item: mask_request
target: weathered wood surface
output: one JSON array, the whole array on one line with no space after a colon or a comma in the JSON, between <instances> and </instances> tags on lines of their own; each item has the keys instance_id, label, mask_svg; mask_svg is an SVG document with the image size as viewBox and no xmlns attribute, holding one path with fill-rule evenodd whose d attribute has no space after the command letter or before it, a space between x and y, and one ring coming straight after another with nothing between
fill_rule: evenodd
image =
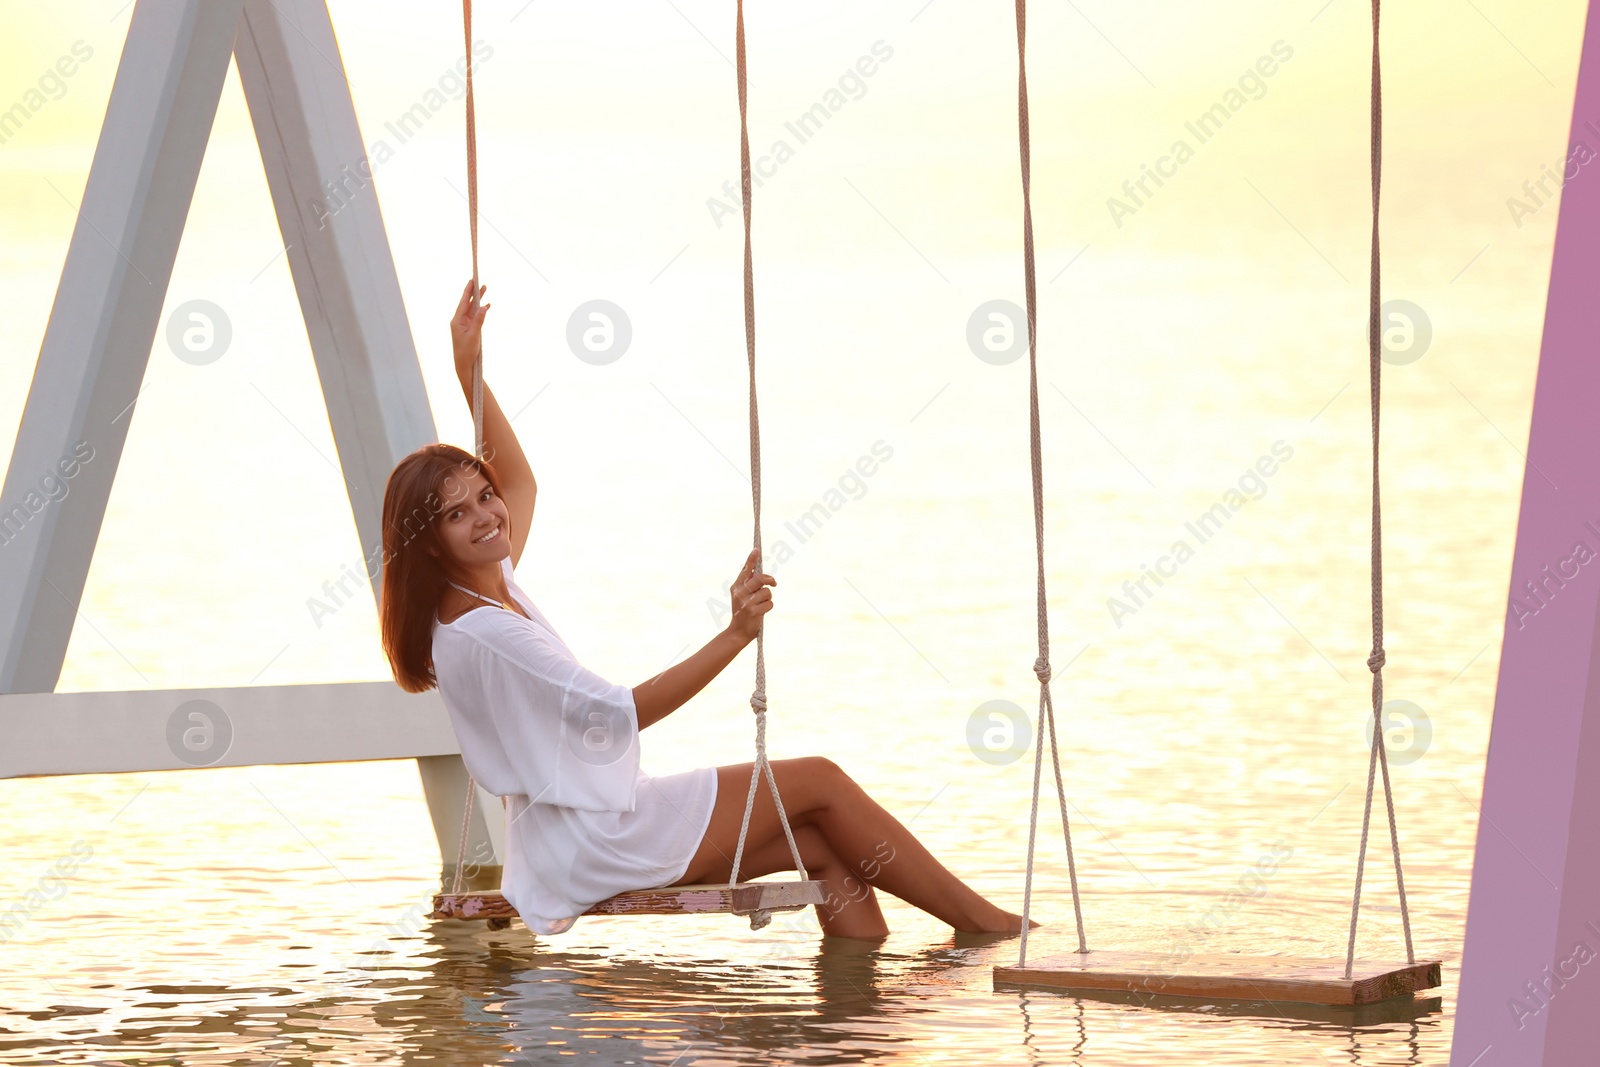
<instances>
[{"instance_id":1,"label":"weathered wood surface","mask_svg":"<svg viewBox=\"0 0 1600 1067\"><path fill-rule=\"evenodd\" d=\"M994 967L994 984L1089 990L1119 990L1157 995L1198 997L1220 1000L1280 1001L1332 1005L1369 1004L1439 986L1441 979L1440 961L1421 961L1415 964L1357 961L1350 980L1345 979L1343 961L1231 955L1184 956L1133 952L1095 951L1085 954L1071 953L1043 958L1023 967Z\"/></svg>"},{"instance_id":2,"label":"weathered wood surface","mask_svg":"<svg viewBox=\"0 0 1600 1067\"><path fill-rule=\"evenodd\" d=\"M598 903L584 913L590 915L652 915L714 913L747 913L759 910L789 911L823 903L825 893L822 882L816 881L671 886L625 893ZM516 918L517 912L498 890L435 894L431 917L492 920Z\"/></svg>"}]
</instances>

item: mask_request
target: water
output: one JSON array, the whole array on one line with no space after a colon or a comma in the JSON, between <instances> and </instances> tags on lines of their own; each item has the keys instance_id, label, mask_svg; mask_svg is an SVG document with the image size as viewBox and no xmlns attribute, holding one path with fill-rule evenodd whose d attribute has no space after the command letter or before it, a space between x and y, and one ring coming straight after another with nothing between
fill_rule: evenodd
<instances>
[{"instance_id":1,"label":"water","mask_svg":"<svg viewBox=\"0 0 1600 1067\"><path fill-rule=\"evenodd\" d=\"M1442 1064L1446 1061L1554 211L1512 224L1503 201L1561 150L1583 7L1567 2L1538 26L1506 25L1525 58L1463 25L1392 22L1385 292L1425 307L1435 339L1420 361L1385 368L1386 690L1428 717L1390 734L1417 949L1446 965L1438 996L1368 1014L1125 1002L992 989L990 966L1015 961L1015 941L970 942L893 900L881 949L824 943L810 915L782 917L758 934L733 917L587 919L555 939L421 919L440 861L415 769L406 761L0 781L0 904L43 899L0 953L0 1062L9 1064L542 1063L573 1055L599 1063ZM1033 16L1033 79L1051 662L1091 946L1159 951L1189 936L1207 953L1342 955L1364 787L1368 673L1365 149L1362 11L1244 3L1183 24L1100 8ZM1037 703L1025 360L994 367L967 349L967 316L985 300L1020 300L1009 23L994 12L943 4L807 18L752 10L753 138L765 144L879 39L895 56L757 195L764 502L769 553L788 540L768 642L773 755L829 754L983 893L1020 907L1033 748L974 712L1002 700L1031 718ZM487 371L533 460L542 490L521 580L587 665L614 680L642 681L707 640L750 537L737 233L704 206L737 167L731 73L694 28L724 45L726 11L642 6L630 33L573 10L479 16L497 57L483 69L485 275L495 287ZM62 691L276 684L385 678L370 600L317 618L306 603L361 556L237 82L230 76L166 304L209 298L231 316L233 348L206 367L155 346L60 682ZM86 4L36 12L5 48L8 69L43 69L80 36L97 48L64 95L0 151L6 242L0 417L17 421L82 186L126 21ZM383 211L442 437L468 440L468 417L445 364L443 323L466 270L454 110L379 171ZM334 19L369 142L455 59L452 12L419 6L402 19L336 3ZM1267 93L1120 228L1103 202L1279 37L1297 49ZM749 655L642 740L653 772L750 759ZM1046 790L1030 957L1072 945L1065 863ZM574 360L562 340L571 309L595 297L616 301L633 319L634 347L607 368ZM1361 955L1400 955L1399 914L1381 832L1369 857ZM837 487L847 500L804 542L784 527ZM1204 543L1187 527L1236 488L1250 499ZM1191 550L1164 583L1127 591L1182 539ZM840 479L880 442L891 455L855 484Z\"/></svg>"},{"instance_id":2,"label":"water","mask_svg":"<svg viewBox=\"0 0 1600 1067\"><path fill-rule=\"evenodd\" d=\"M561 1053L605 1064L798 1062L1111 1063L1169 1062L1314 1063L1336 1056L1364 1064L1442 1062L1440 1001L1364 1016L1293 1009L1156 1006L992 990L989 965L1013 960L1014 942L957 943L946 928L902 906L888 909L895 934L878 950L821 941L810 917L781 917L759 935L735 917L585 919L568 935L537 942L518 927L496 935L418 918L430 886L422 871L430 845L409 767L398 763L334 768L259 768L48 783L24 783L46 810L71 811L70 819L33 818L40 844L74 834L97 847L66 895L46 906L9 952L26 954L29 978L8 969L5 1056L9 1063L480 1063L551 1062ZM1180 892L1108 893L1100 876L1086 879L1093 943L1158 947L1171 924L1195 922L1227 889L1213 871L1205 884ZM1328 951L1313 927L1336 933L1341 901L1275 885L1267 895L1225 918L1216 946L1247 951ZM941 801L913 824L963 872L995 893L1015 893L1015 834L986 848L984 823ZM1040 909L1057 923L1036 933L1032 953L1067 947L1070 913L1053 863L1045 872L1059 881ZM1082 840L1086 866L1114 862L1116 854L1091 832ZM1424 905L1417 918L1426 944L1436 943L1440 911ZM21 870L41 869L52 855L17 856ZM1437 884L1424 864L1413 876L1431 895ZM1170 874L1142 855L1136 862L1157 878ZM240 841L254 841L259 859L239 856ZM1291 861L1282 869L1284 882L1304 880ZM1005 804L995 797L988 816L1003 819Z\"/></svg>"}]
</instances>

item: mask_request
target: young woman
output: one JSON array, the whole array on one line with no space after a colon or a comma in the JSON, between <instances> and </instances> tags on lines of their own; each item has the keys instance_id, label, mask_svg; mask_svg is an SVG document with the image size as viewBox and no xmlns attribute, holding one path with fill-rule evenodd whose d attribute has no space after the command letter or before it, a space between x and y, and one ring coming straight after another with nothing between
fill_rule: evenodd
<instances>
[{"instance_id":1,"label":"young woman","mask_svg":"<svg viewBox=\"0 0 1600 1067\"><path fill-rule=\"evenodd\" d=\"M438 687L458 736L466 766L485 790L508 799L503 891L532 931L560 933L593 904L619 892L670 885L728 880L752 768L746 763L654 777L640 769L638 733L686 703L753 641L773 601L774 577L760 572L752 550L731 589L732 617L727 627L687 660L630 689L607 681L581 666L553 627L517 585L512 572L526 545L538 487L528 462L491 390L484 387L484 462L451 445L428 445L403 459L389 477L384 504L383 643L398 682L408 692ZM1015 932L1021 920L984 899L939 863L900 823L827 758L809 757L772 763L789 821L810 876L827 884L827 902L817 908L822 929L828 935L877 939L888 933L874 890L882 889L967 932ZM794 868L768 788L758 790L740 875L752 878ZM468 283L452 321L455 368L467 396L488 306Z\"/></svg>"}]
</instances>

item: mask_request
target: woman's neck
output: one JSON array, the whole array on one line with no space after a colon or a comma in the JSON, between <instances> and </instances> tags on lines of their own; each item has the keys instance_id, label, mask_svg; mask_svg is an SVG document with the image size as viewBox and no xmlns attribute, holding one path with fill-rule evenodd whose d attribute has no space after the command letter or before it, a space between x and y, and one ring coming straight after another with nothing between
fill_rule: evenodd
<instances>
[{"instance_id":1,"label":"woman's neck","mask_svg":"<svg viewBox=\"0 0 1600 1067\"><path fill-rule=\"evenodd\" d=\"M470 568L465 568L447 575L448 580L473 592L488 596L500 601L509 600L509 593L500 564L493 564Z\"/></svg>"},{"instance_id":2,"label":"woman's neck","mask_svg":"<svg viewBox=\"0 0 1600 1067\"><path fill-rule=\"evenodd\" d=\"M492 606L489 601L503 605L520 614L522 610L511 598L503 573L497 564L483 567L463 569L447 576L449 582L441 596L437 614L442 622L450 622L475 608Z\"/></svg>"}]
</instances>

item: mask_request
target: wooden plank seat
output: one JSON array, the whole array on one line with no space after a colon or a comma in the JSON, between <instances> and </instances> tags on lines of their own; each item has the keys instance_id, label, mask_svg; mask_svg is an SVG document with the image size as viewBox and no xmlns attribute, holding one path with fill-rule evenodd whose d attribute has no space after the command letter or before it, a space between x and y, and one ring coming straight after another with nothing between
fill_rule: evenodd
<instances>
[{"instance_id":1,"label":"wooden plank seat","mask_svg":"<svg viewBox=\"0 0 1600 1067\"><path fill-rule=\"evenodd\" d=\"M1441 961L1420 961L1416 963L1357 961L1350 979L1344 979L1344 961L1220 954L1191 956L1117 951L1092 951L1083 955L1075 952L1042 958L1023 967L995 966L993 973L994 984L1066 990L1110 990L1222 1000L1274 1001L1345 1006L1370 1004L1441 985Z\"/></svg>"},{"instance_id":2,"label":"wooden plank seat","mask_svg":"<svg viewBox=\"0 0 1600 1067\"><path fill-rule=\"evenodd\" d=\"M825 896L824 883L817 881L777 881L673 886L627 892L601 901L586 911L585 915L663 915L713 913L751 914L758 912L796 911L812 905L822 905ZM488 921L489 929L504 929L518 913L498 889L435 894L430 917Z\"/></svg>"}]
</instances>

